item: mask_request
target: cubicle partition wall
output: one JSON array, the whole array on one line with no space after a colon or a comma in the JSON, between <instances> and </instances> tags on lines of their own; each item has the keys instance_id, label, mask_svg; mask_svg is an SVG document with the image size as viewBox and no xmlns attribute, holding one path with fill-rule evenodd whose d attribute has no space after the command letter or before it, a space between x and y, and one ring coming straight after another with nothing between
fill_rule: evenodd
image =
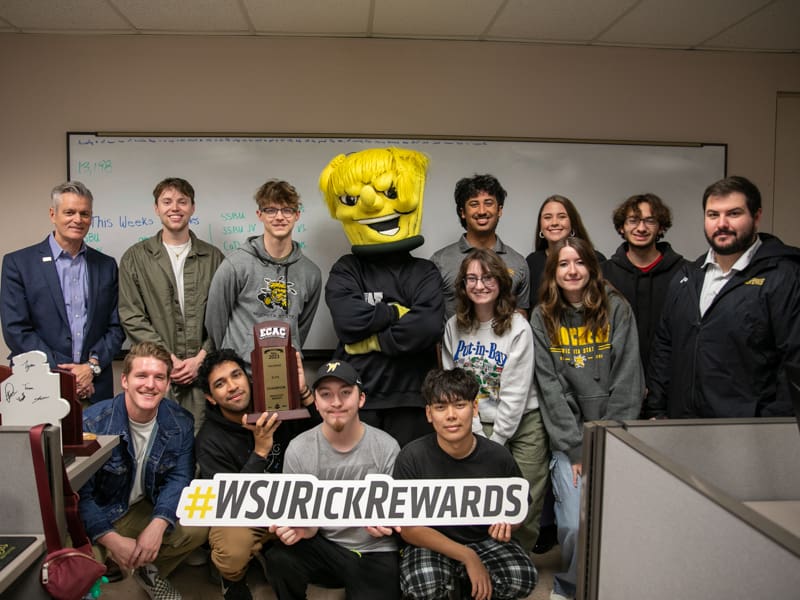
<instances>
[{"instance_id":1,"label":"cubicle partition wall","mask_svg":"<svg viewBox=\"0 0 800 600\"><path fill-rule=\"evenodd\" d=\"M39 570L46 551L43 526L33 465L28 427L16 426L0 426L0 522L0 538L9 548L24 540L33 538L33 542L0 571L0 596L3 600L48 598L39 581ZM63 539L65 534L63 503L62 462L60 443L60 433L56 427L46 427L42 440L44 453L50 475L50 483L56 517Z\"/></svg>"},{"instance_id":2,"label":"cubicle partition wall","mask_svg":"<svg viewBox=\"0 0 800 600\"><path fill-rule=\"evenodd\" d=\"M622 598L727 600L745 598L796 598L800 592L800 440L795 419L719 420L594 423L585 429L584 462L587 474L582 501L578 583L578 599L617 600Z\"/></svg>"}]
</instances>

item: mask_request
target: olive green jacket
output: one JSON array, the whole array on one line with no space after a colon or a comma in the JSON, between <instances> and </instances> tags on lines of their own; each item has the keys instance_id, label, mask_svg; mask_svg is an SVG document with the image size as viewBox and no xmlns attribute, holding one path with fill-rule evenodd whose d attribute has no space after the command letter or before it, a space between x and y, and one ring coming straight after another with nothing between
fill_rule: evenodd
<instances>
[{"instance_id":1,"label":"olive green jacket","mask_svg":"<svg viewBox=\"0 0 800 600\"><path fill-rule=\"evenodd\" d=\"M181 359L196 355L202 349L209 351L214 347L204 328L205 313L209 287L214 274L224 257L218 248L199 239L191 231L191 249L184 263L184 314L182 314L176 291L176 282L167 250L162 243L162 231L154 236L137 243L127 250L120 261L119 286L119 312L123 327L129 340L133 343L147 341L158 343Z\"/></svg>"}]
</instances>

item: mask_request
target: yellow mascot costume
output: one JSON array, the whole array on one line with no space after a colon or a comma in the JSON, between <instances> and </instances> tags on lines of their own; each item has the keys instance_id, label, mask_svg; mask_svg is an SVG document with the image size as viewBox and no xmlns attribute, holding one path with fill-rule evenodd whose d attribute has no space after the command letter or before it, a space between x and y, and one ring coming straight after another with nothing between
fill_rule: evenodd
<instances>
[{"instance_id":1,"label":"yellow mascot costume","mask_svg":"<svg viewBox=\"0 0 800 600\"><path fill-rule=\"evenodd\" d=\"M356 254L371 254L413 249L425 242L420 234L422 219L424 185L428 159L421 152L394 148L382 149L370 149L348 155L340 155L334 158L320 175L320 186L332 217L342 222L346 234Z\"/></svg>"},{"instance_id":2,"label":"yellow mascot costume","mask_svg":"<svg viewBox=\"0 0 800 600\"><path fill-rule=\"evenodd\" d=\"M418 151L395 148L380 148L336 156L320 174L320 189L332 217L341 221L354 253L343 256L333 265L326 285L325 296L339 341L334 357L348 361L359 373L368 398L361 412L361 419L392 434L401 445L431 431L424 412L425 404L420 392L422 381L427 372L437 364L435 346L442 336L444 317L441 275L432 261L411 256L410 251L425 242L420 235L427 157Z\"/></svg>"}]
</instances>

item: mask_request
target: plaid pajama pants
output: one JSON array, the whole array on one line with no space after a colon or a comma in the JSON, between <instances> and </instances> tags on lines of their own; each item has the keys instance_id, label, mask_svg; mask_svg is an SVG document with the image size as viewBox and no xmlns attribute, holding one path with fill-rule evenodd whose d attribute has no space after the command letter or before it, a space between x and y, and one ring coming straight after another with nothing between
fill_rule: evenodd
<instances>
[{"instance_id":1,"label":"plaid pajama pants","mask_svg":"<svg viewBox=\"0 0 800 600\"><path fill-rule=\"evenodd\" d=\"M458 584L468 598L471 587L463 564L455 560L429 549L406 545L402 552L400 564L400 577L401 589L404 598L432 600L446 599ZM466 544L477 553L490 575L492 583L492 599L497 600L508 600L527 597L534 588L538 579L538 574L528 554L514 539L504 544L489 537L481 542ZM459 584L459 579L465 583Z\"/></svg>"}]
</instances>

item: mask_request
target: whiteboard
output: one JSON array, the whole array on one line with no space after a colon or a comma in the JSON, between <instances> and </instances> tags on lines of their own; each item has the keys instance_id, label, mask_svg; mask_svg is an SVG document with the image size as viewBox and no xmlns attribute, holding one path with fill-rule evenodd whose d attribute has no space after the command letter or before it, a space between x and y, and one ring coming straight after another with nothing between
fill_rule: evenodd
<instances>
[{"instance_id":1,"label":"whiteboard","mask_svg":"<svg viewBox=\"0 0 800 600\"><path fill-rule=\"evenodd\" d=\"M303 211L293 236L326 277L331 265L351 248L339 223L331 218L316 184L321 171L334 156L376 147L401 146L421 151L431 158L425 190L422 232L426 243L413 254L425 258L463 233L455 211L453 192L457 179L488 172L497 177L508 193L498 232L503 240L525 256L532 251L536 216L543 199L556 193L574 201L597 248L609 256L621 241L610 220L614 207L634 193L657 193L673 210L673 227L666 238L679 253L694 259L707 248L703 237L701 201L704 188L726 175L726 145L717 144L669 144L649 143L468 139L288 136L105 134L68 132L68 178L83 181L94 195L94 217L86 243L118 259L133 243L156 234L161 224L154 214L152 190L164 177L182 177L191 182L196 192L196 211L191 224L194 233L229 254L249 236L263 233L253 196L259 186L272 177L292 182L302 198ZM327 306L321 301L305 350L331 350L337 343Z\"/></svg>"}]
</instances>

